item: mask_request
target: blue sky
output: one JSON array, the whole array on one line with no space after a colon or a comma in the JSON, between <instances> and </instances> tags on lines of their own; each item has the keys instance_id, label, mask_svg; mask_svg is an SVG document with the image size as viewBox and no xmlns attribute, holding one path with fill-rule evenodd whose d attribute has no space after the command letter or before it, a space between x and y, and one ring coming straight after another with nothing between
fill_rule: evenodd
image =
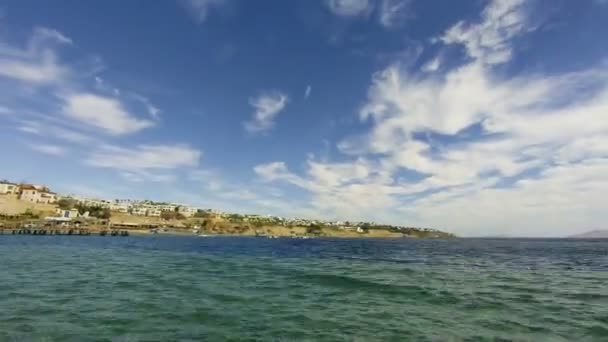
<instances>
[{"instance_id":1,"label":"blue sky","mask_svg":"<svg viewBox=\"0 0 608 342\"><path fill-rule=\"evenodd\" d=\"M46 184L61 192L109 198L148 198L232 211L332 219L370 220L387 223L435 227L464 235L495 235L556 236L607 227L608 146L608 1L495 0L491 1L353 0L236 1L230 0L130 1L59 1L52 4L21 0L0 2L0 178Z\"/></svg>"}]
</instances>

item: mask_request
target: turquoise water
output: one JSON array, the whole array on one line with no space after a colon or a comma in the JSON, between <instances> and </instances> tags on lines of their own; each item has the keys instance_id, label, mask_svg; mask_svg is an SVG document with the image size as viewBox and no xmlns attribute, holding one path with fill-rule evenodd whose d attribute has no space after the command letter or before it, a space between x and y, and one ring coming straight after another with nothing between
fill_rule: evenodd
<instances>
[{"instance_id":1,"label":"turquoise water","mask_svg":"<svg viewBox=\"0 0 608 342\"><path fill-rule=\"evenodd\" d=\"M158 237L132 237L8 236L0 236L0 341L295 341L608 341L608 241L558 240L487 240L483 239L441 240L312 240L236 238Z\"/></svg>"}]
</instances>

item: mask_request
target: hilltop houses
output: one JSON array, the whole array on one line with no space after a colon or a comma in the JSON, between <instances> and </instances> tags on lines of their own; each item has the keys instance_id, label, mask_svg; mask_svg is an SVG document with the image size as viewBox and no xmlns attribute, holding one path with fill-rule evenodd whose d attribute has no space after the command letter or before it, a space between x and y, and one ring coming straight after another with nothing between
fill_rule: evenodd
<instances>
[{"instance_id":1,"label":"hilltop houses","mask_svg":"<svg viewBox=\"0 0 608 342\"><path fill-rule=\"evenodd\" d=\"M0 181L0 194L18 194L20 190L19 185L6 181Z\"/></svg>"},{"instance_id":2,"label":"hilltop houses","mask_svg":"<svg viewBox=\"0 0 608 342\"><path fill-rule=\"evenodd\" d=\"M32 203L53 204L57 202L57 194L53 192L47 187L42 185L26 184L18 184L4 180L0 182L0 195L9 195L16 196L19 200Z\"/></svg>"},{"instance_id":3,"label":"hilltop houses","mask_svg":"<svg viewBox=\"0 0 608 342\"><path fill-rule=\"evenodd\" d=\"M138 216L157 217L161 217L162 212L168 211L173 212L177 212L181 214L185 217L193 217L198 211L198 209L189 206L173 203L155 202L146 200L142 201L134 200L117 199L113 200L97 199L70 196L83 205L110 209L112 211Z\"/></svg>"},{"instance_id":4,"label":"hilltop houses","mask_svg":"<svg viewBox=\"0 0 608 342\"><path fill-rule=\"evenodd\" d=\"M198 211L198 209L192 207L186 206L179 206L178 208L178 212L187 218L190 217L194 216Z\"/></svg>"},{"instance_id":5,"label":"hilltop houses","mask_svg":"<svg viewBox=\"0 0 608 342\"><path fill-rule=\"evenodd\" d=\"M50 191L47 187L39 185L25 184L21 184L19 187L19 200L35 203L52 204L56 203L57 199L57 194Z\"/></svg>"}]
</instances>

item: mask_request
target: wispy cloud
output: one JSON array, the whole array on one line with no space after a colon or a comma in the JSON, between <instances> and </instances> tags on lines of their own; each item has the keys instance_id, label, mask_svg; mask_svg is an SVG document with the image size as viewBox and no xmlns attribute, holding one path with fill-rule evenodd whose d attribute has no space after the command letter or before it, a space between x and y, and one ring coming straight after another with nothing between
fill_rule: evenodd
<instances>
[{"instance_id":1,"label":"wispy cloud","mask_svg":"<svg viewBox=\"0 0 608 342\"><path fill-rule=\"evenodd\" d=\"M410 8L410 0L325 0L325 4L331 13L339 17L346 18L352 18L369 19L372 13L380 25L387 29L395 28L400 26L404 23L411 17Z\"/></svg>"},{"instance_id":2,"label":"wispy cloud","mask_svg":"<svg viewBox=\"0 0 608 342\"><path fill-rule=\"evenodd\" d=\"M429 61L422 66L422 71L427 72L433 72L438 70L439 69L441 65L441 61L439 57L437 57Z\"/></svg>"},{"instance_id":3,"label":"wispy cloud","mask_svg":"<svg viewBox=\"0 0 608 342\"><path fill-rule=\"evenodd\" d=\"M492 1L485 9L482 14L482 21L476 24L470 25L463 22L458 23L444 33L441 39L445 44L459 44L464 45L469 56L481 62L489 64L496 64L503 63L511 59L512 50L510 42L513 38L531 30L534 28L526 26L527 22L526 4L526 0L508 0L506 1Z\"/></svg>"},{"instance_id":4,"label":"wispy cloud","mask_svg":"<svg viewBox=\"0 0 608 342\"><path fill-rule=\"evenodd\" d=\"M44 84L62 82L69 74L69 69L59 63L55 52L52 47L58 44L72 44L72 40L58 31L45 28L36 28L29 40L25 48L16 48L0 44L0 77L4 77L32 84Z\"/></svg>"},{"instance_id":5,"label":"wispy cloud","mask_svg":"<svg viewBox=\"0 0 608 342\"><path fill-rule=\"evenodd\" d=\"M392 28L397 27L401 25L407 20L410 15L409 10L410 0L382 0L379 9L379 20L380 24L386 28Z\"/></svg>"},{"instance_id":6,"label":"wispy cloud","mask_svg":"<svg viewBox=\"0 0 608 342\"><path fill-rule=\"evenodd\" d=\"M333 14L344 17L354 17L366 15L371 11L372 7L370 1L366 0L326 0L325 3L327 7Z\"/></svg>"},{"instance_id":7,"label":"wispy cloud","mask_svg":"<svg viewBox=\"0 0 608 342\"><path fill-rule=\"evenodd\" d=\"M87 62L74 61L73 55L69 63L62 59L61 48L68 48L75 43L65 34L47 28L37 28L22 47L0 41L0 85L4 91L0 96L0 101L6 106L6 113L20 113L5 117L16 123L14 128L25 134L33 134L52 141L61 141L88 146L88 155L82 161L89 166L113 169L126 180L135 181L168 182L177 179L176 174L197 165L201 154L199 150L178 144L149 144L128 148L112 145L112 140L119 136L136 133L158 124L161 111L149 98L131 90L121 90L99 75L99 58L92 58L95 62L91 68ZM30 148L38 152L56 156L68 154L66 148L55 144L29 144ZM81 149L75 148L73 153L82 153Z\"/></svg>"},{"instance_id":8,"label":"wispy cloud","mask_svg":"<svg viewBox=\"0 0 608 342\"><path fill-rule=\"evenodd\" d=\"M74 143L84 143L94 141L94 139L85 134L52 124L48 122L42 122L30 120L22 120L17 129L23 132L36 135L59 139Z\"/></svg>"},{"instance_id":9,"label":"wispy cloud","mask_svg":"<svg viewBox=\"0 0 608 342\"><path fill-rule=\"evenodd\" d=\"M179 2L190 14L198 23L203 23L207 18L209 14L212 10L221 6L226 3L226 0L179 0Z\"/></svg>"},{"instance_id":10,"label":"wispy cloud","mask_svg":"<svg viewBox=\"0 0 608 342\"><path fill-rule=\"evenodd\" d=\"M121 102L113 98L101 96L89 93L81 93L77 94L69 94L64 97L65 103L63 110L63 114L84 124L102 129L108 133L118 135L132 133L136 132L154 125L154 122L150 120L137 118L132 114L126 110Z\"/></svg>"},{"instance_id":11,"label":"wispy cloud","mask_svg":"<svg viewBox=\"0 0 608 342\"><path fill-rule=\"evenodd\" d=\"M308 99L310 97L312 89L311 85L308 85L305 90L304 97L304 99Z\"/></svg>"},{"instance_id":12,"label":"wispy cloud","mask_svg":"<svg viewBox=\"0 0 608 342\"><path fill-rule=\"evenodd\" d=\"M92 151L85 163L90 166L104 168L113 169L117 171L119 175L129 181L136 182L172 182L176 180L179 173L194 169L198 166L202 153L201 151L184 145L140 145L132 148L128 148L111 145L104 145Z\"/></svg>"},{"instance_id":13,"label":"wispy cloud","mask_svg":"<svg viewBox=\"0 0 608 342\"><path fill-rule=\"evenodd\" d=\"M41 144L30 144L29 147L34 150L41 153L50 155L55 156L62 156L66 154L67 150L63 147L55 145Z\"/></svg>"},{"instance_id":14,"label":"wispy cloud","mask_svg":"<svg viewBox=\"0 0 608 342\"><path fill-rule=\"evenodd\" d=\"M13 114L13 111L10 109L6 107L2 106L0 106L0 115L6 115Z\"/></svg>"},{"instance_id":15,"label":"wispy cloud","mask_svg":"<svg viewBox=\"0 0 608 342\"><path fill-rule=\"evenodd\" d=\"M187 146L175 145L140 145L134 148L126 148L114 146L103 146L92 152L87 161L88 165L99 167L110 168L134 172L145 170L163 170L175 169L183 167L196 167L202 154L199 150L191 148Z\"/></svg>"},{"instance_id":16,"label":"wispy cloud","mask_svg":"<svg viewBox=\"0 0 608 342\"><path fill-rule=\"evenodd\" d=\"M62 33L56 30L42 27L40 27L35 29L34 39L41 40L52 40L62 44L69 44L69 45L73 44L72 39L66 36Z\"/></svg>"},{"instance_id":17,"label":"wispy cloud","mask_svg":"<svg viewBox=\"0 0 608 342\"><path fill-rule=\"evenodd\" d=\"M156 105L154 105L150 99L142 95L132 92L128 95L138 101L144 106L150 117L154 120L159 120L161 111ZM120 91L117 93L120 94Z\"/></svg>"},{"instance_id":18,"label":"wispy cloud","mask_svg":"<svg viewBox=\"0 0 608 342\"><path fill-rule=\"evenodd\" d=\"M12 111L18 110L26 121L35 112L38 120L43 117L48 121L58 120L60 113L73 120L68 123L64 120L60 126L79 124L81 129L92 128L101 129L101 132L116 135L134 133L154 125L160 111L148 98L140 95L132 97L131 102L139 101L141 109L147 111L153 120L138 117L136 112L127 107L128 99L107 91L107 82L95 74L90 74L91 70L63 62L60 56L60 47L69 47L75 44L72 39L60 32L49 28L36 28L23 47L0 42L0 80L7 94L0 95L0 99L7 106L15 107ZM81 133L58 127L52 131L67 139L83 141ZM23 132L34 133L31 125L19 127ZM93 92L87 83L94 80L98 91ZM40 107L44 107L46 114L40 113ZM50 129L45 129L45 134L50 133ZM88 63L72 63L79 65Z\"/></svg>"},{"instance_id":19,"label":"wispy cloud","mask_svg":"<svg viewBox=\"0 0 608 342\"><path fill-rule=\"evenodd\" d=\"M25 121L17 128L21 131L26 133L35 134L40 134L41 132L41 128L39 124L37 122Z\"/></svg>"},{"instance_id":20,"label":"wispy cloud","mask_svg":"<svg viewBox=\"0 0 608 342\"><path fill-rule=\"evenodd\" d=\"M265 92L255 98L250 99L249 103L255 110L252 119L244 124L244 129L250 133L258 133L268 131L274 127L274 121L279 113L285 108L288 102L288 96L279 91L268 91L270 92Z\"/></svg>"}]
</instances>

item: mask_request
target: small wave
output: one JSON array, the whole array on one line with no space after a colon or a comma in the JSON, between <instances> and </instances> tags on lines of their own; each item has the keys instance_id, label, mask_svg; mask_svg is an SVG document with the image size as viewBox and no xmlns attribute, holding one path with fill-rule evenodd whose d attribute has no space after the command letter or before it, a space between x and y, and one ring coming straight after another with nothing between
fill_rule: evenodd
<instances>
[{"instance_id":1,"label":"small wave","mask_svg":"<svg viewBox=\"0 0 608 342\"><path fill-rule=\"evenodd\" d=\"M348 276L331 274L315 274L305 273L298 275L298 278L310 282L324 286L328 286L342 289L372 291L384 294L407 295L412 295L423 296L433 294L426 288L413 285L401 285L382 283Z\"/></svg>"}]
</instances>

